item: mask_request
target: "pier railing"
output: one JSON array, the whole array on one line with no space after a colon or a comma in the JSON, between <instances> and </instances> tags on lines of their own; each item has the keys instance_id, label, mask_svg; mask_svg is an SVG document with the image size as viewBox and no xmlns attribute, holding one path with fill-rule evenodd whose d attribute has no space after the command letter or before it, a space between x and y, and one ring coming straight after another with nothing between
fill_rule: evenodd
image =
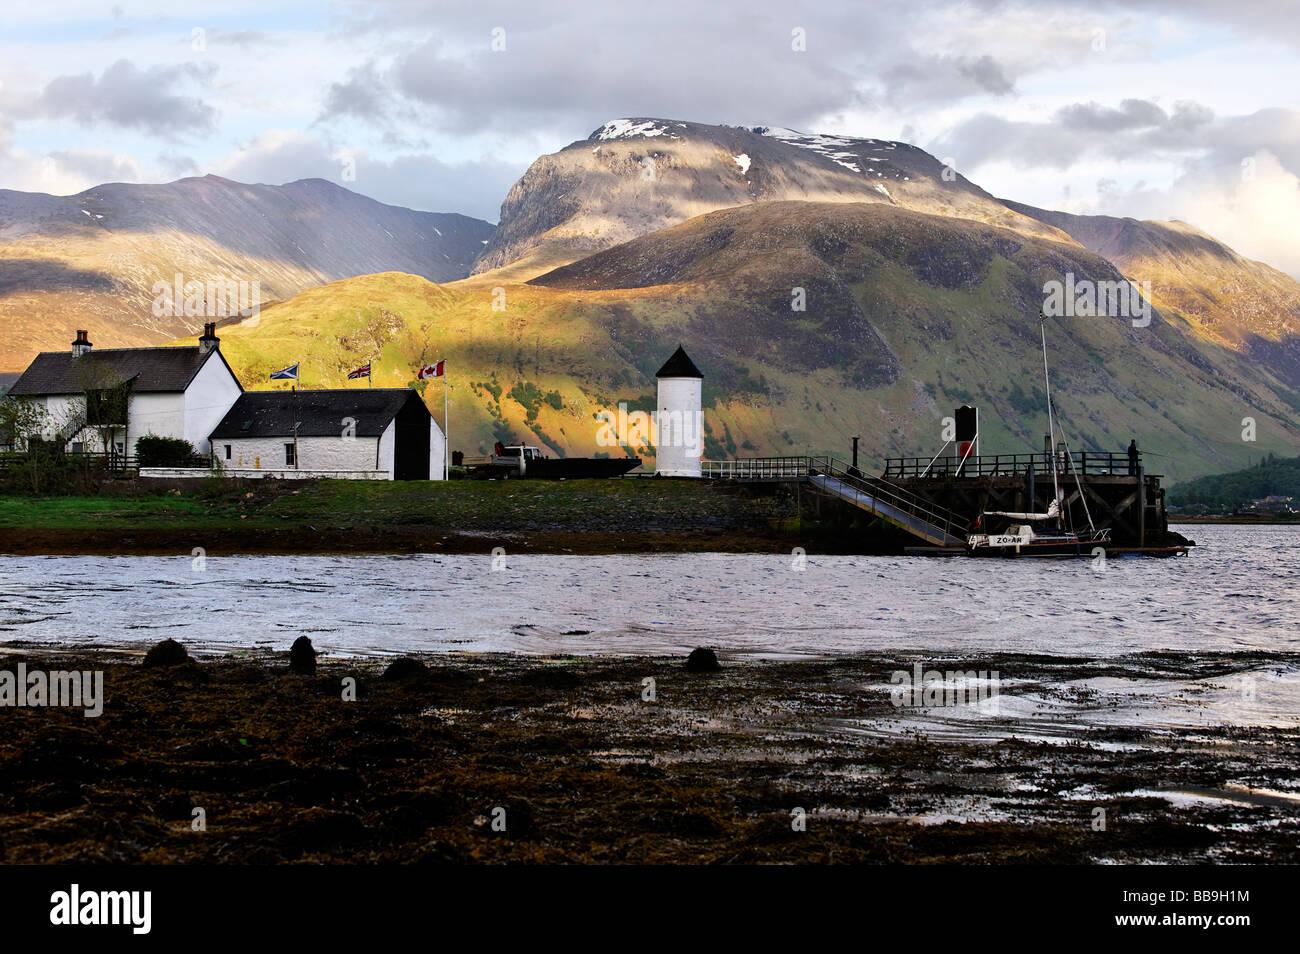
<instances>
[{"instance_id":1,"label":"pier railing","mask_svg":"<svg viewBox=\"0 0 1300 954\"><path fill-rule=\"evenodd\" d=\"M750 481L778 481L803 479L809 475L810 462L814 459L807 456L792 456L788 457L746 458L730 460L705 460L701 462L702 474L705 478L722 479L734 479Z\"/></svg>"},{"instance_id":2,"label":"pier railing","mask_svg":"<svg viewBox=\"0 0 1300 954\"><path fill-rule=\"evenodd\" d=\"M957 457L923 458L886 458L883 478L1023 476L1031 467L1036 474L1050 475L1054 466L1059 474L1077 473L1083 476L1108 476L1129 475L1133 472L1127 453L1112 453L1092 451L1072 451L1073 466L1063 451L1053 454L980 455L968 457L963 460Z\"/></svg>"}]
</instances>

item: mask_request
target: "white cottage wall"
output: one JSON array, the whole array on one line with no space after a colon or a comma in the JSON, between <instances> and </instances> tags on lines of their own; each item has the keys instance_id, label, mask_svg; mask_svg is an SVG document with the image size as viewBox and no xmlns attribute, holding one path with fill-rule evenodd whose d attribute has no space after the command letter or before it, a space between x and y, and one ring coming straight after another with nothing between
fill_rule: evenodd
<instances>
[{"instance_id":1,"label":"white cottage wall","mask_svg":"<svg viewBox=\"0 0 1300 954\"><path fill-rule=\"evenodd\" d=\"M191 383L184 396L183 437L193 445L198 453L207 454L210 447L209 436L232 406L241 393L239 385L220 356L215 353L209 357Z\"/></svg>"},{"instance_id":2,"label":"white cottage wall","mask_svg":"<svg viewBox=\"0 0 1300 954\"><path fill-rule=\"evenodd\" d=\"M372 472L376 470L377 442L375 437L360 437L346 441L340 437L300 437L297 443L298 458L297 469L315 471L342 472ZM225 470L281 470L286 468L285 445L293 442L291 437L273 437L269 438L242 438L216 439L214 446L218 463ZM227 458L225 452L227 444L231 449L231 456Z\"/></svg>"}]
</instances>

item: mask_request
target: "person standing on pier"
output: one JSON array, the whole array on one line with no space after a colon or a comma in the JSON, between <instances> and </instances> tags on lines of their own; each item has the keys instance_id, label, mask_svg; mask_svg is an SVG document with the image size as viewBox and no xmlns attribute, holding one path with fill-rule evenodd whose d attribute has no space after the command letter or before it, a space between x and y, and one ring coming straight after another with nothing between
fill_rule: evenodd
<instances>
[{"instance_id":1,"label":"person standing on pier","mask_svg":"<svg viewBox=\"0 0 1300 954\"><path fill-rule=\"evenodd\" d=\"M1130 476L1136 476L1138 471L1138 450L1135 439L1132 439L1128 448L1128 471Z\"/></svg>"}]
</instances>

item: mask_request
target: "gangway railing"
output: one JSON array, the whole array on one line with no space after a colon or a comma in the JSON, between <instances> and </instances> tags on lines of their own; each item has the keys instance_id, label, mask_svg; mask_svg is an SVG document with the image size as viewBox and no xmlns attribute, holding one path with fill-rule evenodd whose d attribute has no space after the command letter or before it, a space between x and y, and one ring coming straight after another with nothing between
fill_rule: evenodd
<instances>
[{"instance_id":1,"label":"gangway railing","mask_svg":"<svg viewBox=\"0 0 1300 954\"><path fill-rule=\"evenodd\" d=\"M969 520L883 478L868 476L846 462L832 456L792 456L711 461L702 461L702 473L705 478L751 481L808 481L820 477L828 480L813 482L823 489L901 527L935 542L950 544L964 540ZM851 492L843 494L836 493L840 488Z\"/></svg>"}]
</instances>

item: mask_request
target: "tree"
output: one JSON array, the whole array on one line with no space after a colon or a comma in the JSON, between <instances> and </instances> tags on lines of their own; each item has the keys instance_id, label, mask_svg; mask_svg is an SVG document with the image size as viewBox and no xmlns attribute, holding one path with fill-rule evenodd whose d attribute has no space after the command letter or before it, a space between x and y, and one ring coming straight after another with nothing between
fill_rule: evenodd
<instances>
[{"instance_id":1,"label":"tree","mask_svg":"<svg viewBox=\"0 0 1300 954\"><path fill-rule=\"evenodd\" d=\"M91 427L99 439L100 450L111 455L114 451L116 433L121 430L124 438L124 453L131 449L125 446L125 436L128 424L129 402L133 379L123 379L113 374L107 367L89 355L78 360L81 393L80 398L84 411L80 427L65 436L65 440L70 440L85 427Z\"/></svg>"},{"instance_id":2,"label":"tree","mask_svg":"<svg viewBox=\"0 0 1300 954\"><path fill-rule=\"evenodd\" d=\"M6 396L0 403L0 440L11 450L7 468L9 474L20 479L24 488L35 494L45 492L55 487L67 474L67 462L63 454L64 430L68 426L67 417L74 417L78 412L73 408L65 415L55 415L40 400Z\"/></svg>"}]
</instances>

